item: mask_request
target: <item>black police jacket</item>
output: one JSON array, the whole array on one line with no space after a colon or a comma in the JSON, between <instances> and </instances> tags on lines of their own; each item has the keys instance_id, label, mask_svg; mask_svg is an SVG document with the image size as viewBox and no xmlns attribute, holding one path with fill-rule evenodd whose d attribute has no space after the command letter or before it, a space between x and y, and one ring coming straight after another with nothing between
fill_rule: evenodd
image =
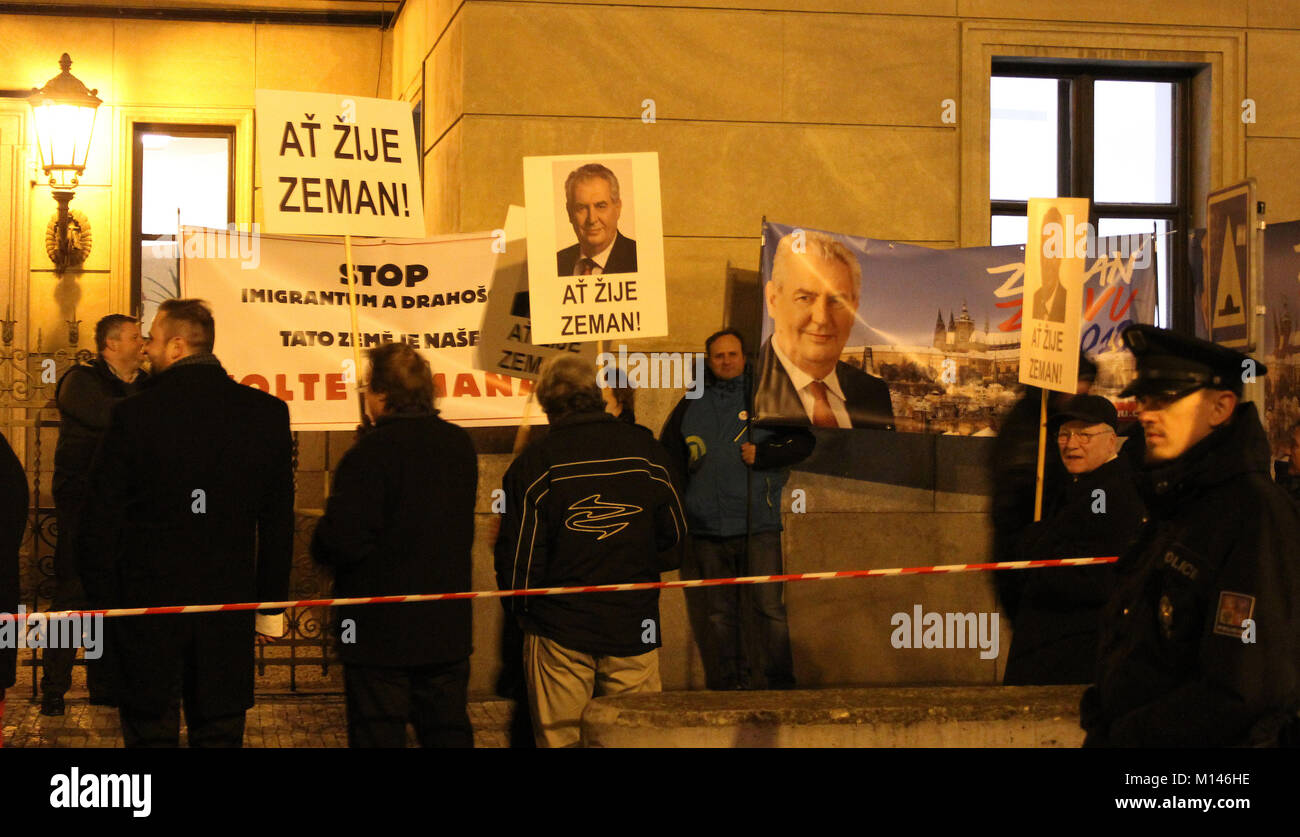
<instances>
[{"instance_id":1,"label":"black police jacket","mask_svg":"<svg viewBox=\"0 0 1300 837\"><path fill-rule=\"evenodd\" d=\"M335 568L334 595L348 597L457 592L471 590L472 550L478 474L476 453L466 431L428 412L382 416L342 459L324 517L318 522L311 545L314 559ZM453 662L471 654L471 601L462 600L407 604L383 604L334 608L340 655L345 663L382 666L414 666Z\"/></svg>"},{"instance_id":2,"label":"black police jacket","mask_svg":"<svg viewBox=\"0 0 1300 837\"><path fill-rule=\"evenodd\" d=\"M506 508L495 550L496 575L501 589L581 586L659 581L661 572L677 568L682 557L677 546L686 534L685 515L675 487L679 480L668 454L645 427L623 423L604 412L584 412L551 420L548 435L528 446L508 469L503 479ZM661 644L657 590L518 597L506 600L524 631L546 637L568 648L593 655L636 656L653 650Z\"/></svg>"},{"instance_id":3,"label":"black police jacket","mask_svg":"<svg viewBox=\"0 0 1300 837\"><path fill-rule=\"evenodd\" d=\"M1176 460L1146 469L1140 481L1150 517L1131 555L1132 569L1104 611L1097 684L1084 695L1080 721L1088 733L1085 746L1226 746L1274 743L1300 703L1300 510L1269 477L1269 447L1254 404L1239 404L1233 419Z\"/></svg>"}]
</instances>

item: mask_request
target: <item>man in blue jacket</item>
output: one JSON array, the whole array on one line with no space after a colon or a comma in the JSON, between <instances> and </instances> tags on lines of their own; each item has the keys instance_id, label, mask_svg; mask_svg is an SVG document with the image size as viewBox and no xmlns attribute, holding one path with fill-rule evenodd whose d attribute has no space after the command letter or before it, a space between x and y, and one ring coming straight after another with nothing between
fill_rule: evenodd
<instances>
[{"instance_id":1,"label":"man in blue jacket","mask_svg":"<svg viewBox=\"0 0 1300 837\"><path fill-rule=\"evenodd\" d=\"M698 399L682 398L663 428L660 441L679 462L686 477L685 505L689 529L702 577L711 578L782 573L781 530L781 498L789 467L808 457L816 441L807 429L751 429L751 377L740 333L726 328L707 339L705 385ZM704 588L709 628L704 655L708 688L722 690L752 688L751 672L762 667L769 688L793 688L793 666L782 584L760 584L743 588L733 585ZM747 608L753 607L757 643L740 634L742 591ZM756 644L762 650L762 661L750 661L744 650Z\"/></svg>"}]
</instances>

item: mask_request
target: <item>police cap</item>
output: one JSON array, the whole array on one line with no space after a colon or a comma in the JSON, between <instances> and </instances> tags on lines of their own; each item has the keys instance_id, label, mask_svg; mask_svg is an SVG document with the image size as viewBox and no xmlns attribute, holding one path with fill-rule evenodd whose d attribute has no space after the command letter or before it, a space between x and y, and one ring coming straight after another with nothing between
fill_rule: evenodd
<instances>
[{"instance_id":1,"label":"police cap","mask_svg":"<svg viewBox=\"0 0 1300 837\"><path fill-rule=\"evenodd\" d=\"M1266 366L1241 352L1207 341L1144 324L1134 324L1125 329L1122 336L1125 345L1137 358L1137 376L1121 394L1121 398L1136 395L1186 395L1197 389L1206 388L1230 391L1241 397L1243 389L1243 372L1253 363L1253 374L1263 376L1267 371Z\"/></svg>"}]
</instances>

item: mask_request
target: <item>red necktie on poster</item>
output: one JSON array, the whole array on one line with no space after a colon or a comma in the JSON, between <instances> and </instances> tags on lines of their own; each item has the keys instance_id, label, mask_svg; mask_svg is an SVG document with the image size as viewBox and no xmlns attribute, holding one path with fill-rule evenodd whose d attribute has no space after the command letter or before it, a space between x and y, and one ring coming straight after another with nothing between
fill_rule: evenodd
<instances>
[{"instance_id":1,"label":"red necktie on poster","mask_svg":"<svg viewBox=\"0 0 1300 837\"><path fill-rule=\"evenodd\" d=\"M835 417L828 398L828 388L826 384L820 381L812 381L807 385L814 398L813 426L832 428L838 427L838 423Z\"/></svg>"},{"instance_id":2,"label":"red necktie on poster","mask_svg":"<svg viewBox=\"0 0 1300 837\"><path fill-rule=\"evenodd\" d=\"M597 265L591 258L584 258L581 260L582 270L581 276L591 275Z\"/></svg>"}]
</instances>

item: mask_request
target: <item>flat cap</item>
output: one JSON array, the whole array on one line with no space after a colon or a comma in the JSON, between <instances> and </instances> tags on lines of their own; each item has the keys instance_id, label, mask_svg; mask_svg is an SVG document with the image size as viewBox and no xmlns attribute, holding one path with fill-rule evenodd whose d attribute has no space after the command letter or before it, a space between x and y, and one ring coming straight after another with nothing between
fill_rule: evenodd
<instances>
[{"instance_id":1,"label":"flat cap","mask_svg":"<svg viewBox=\"0 0 1300 837\"><path fill-rule=\"evenodd\" d=\"M1122 335L1123 342L1137 359L1137 377L1122 391L1121 396L1191 393L1194 389L1205 388L1232 391L1240 397L1246 370L1251 370L1255 376L1266 375L1267 367L1247 354L1204 340L1144 324L1135 324L1126 328Z\"/></svg>"},{"instance_id":2,"label":"flat cap","mask_svg":"<svg viewBox=\"0 0 1300 837\"><path fill-rule=\"evenodd\" d=\"M1084 421L1090 424L1105 423L1114 429L1118 429L1118 416L1116 408L1107 398L1098 395L1082 394L1073 396L1058 413L1052 417L1051 425L1054 430L1058 430L1062 424L1074 420Z\"/></svg>"}]
</instances>

